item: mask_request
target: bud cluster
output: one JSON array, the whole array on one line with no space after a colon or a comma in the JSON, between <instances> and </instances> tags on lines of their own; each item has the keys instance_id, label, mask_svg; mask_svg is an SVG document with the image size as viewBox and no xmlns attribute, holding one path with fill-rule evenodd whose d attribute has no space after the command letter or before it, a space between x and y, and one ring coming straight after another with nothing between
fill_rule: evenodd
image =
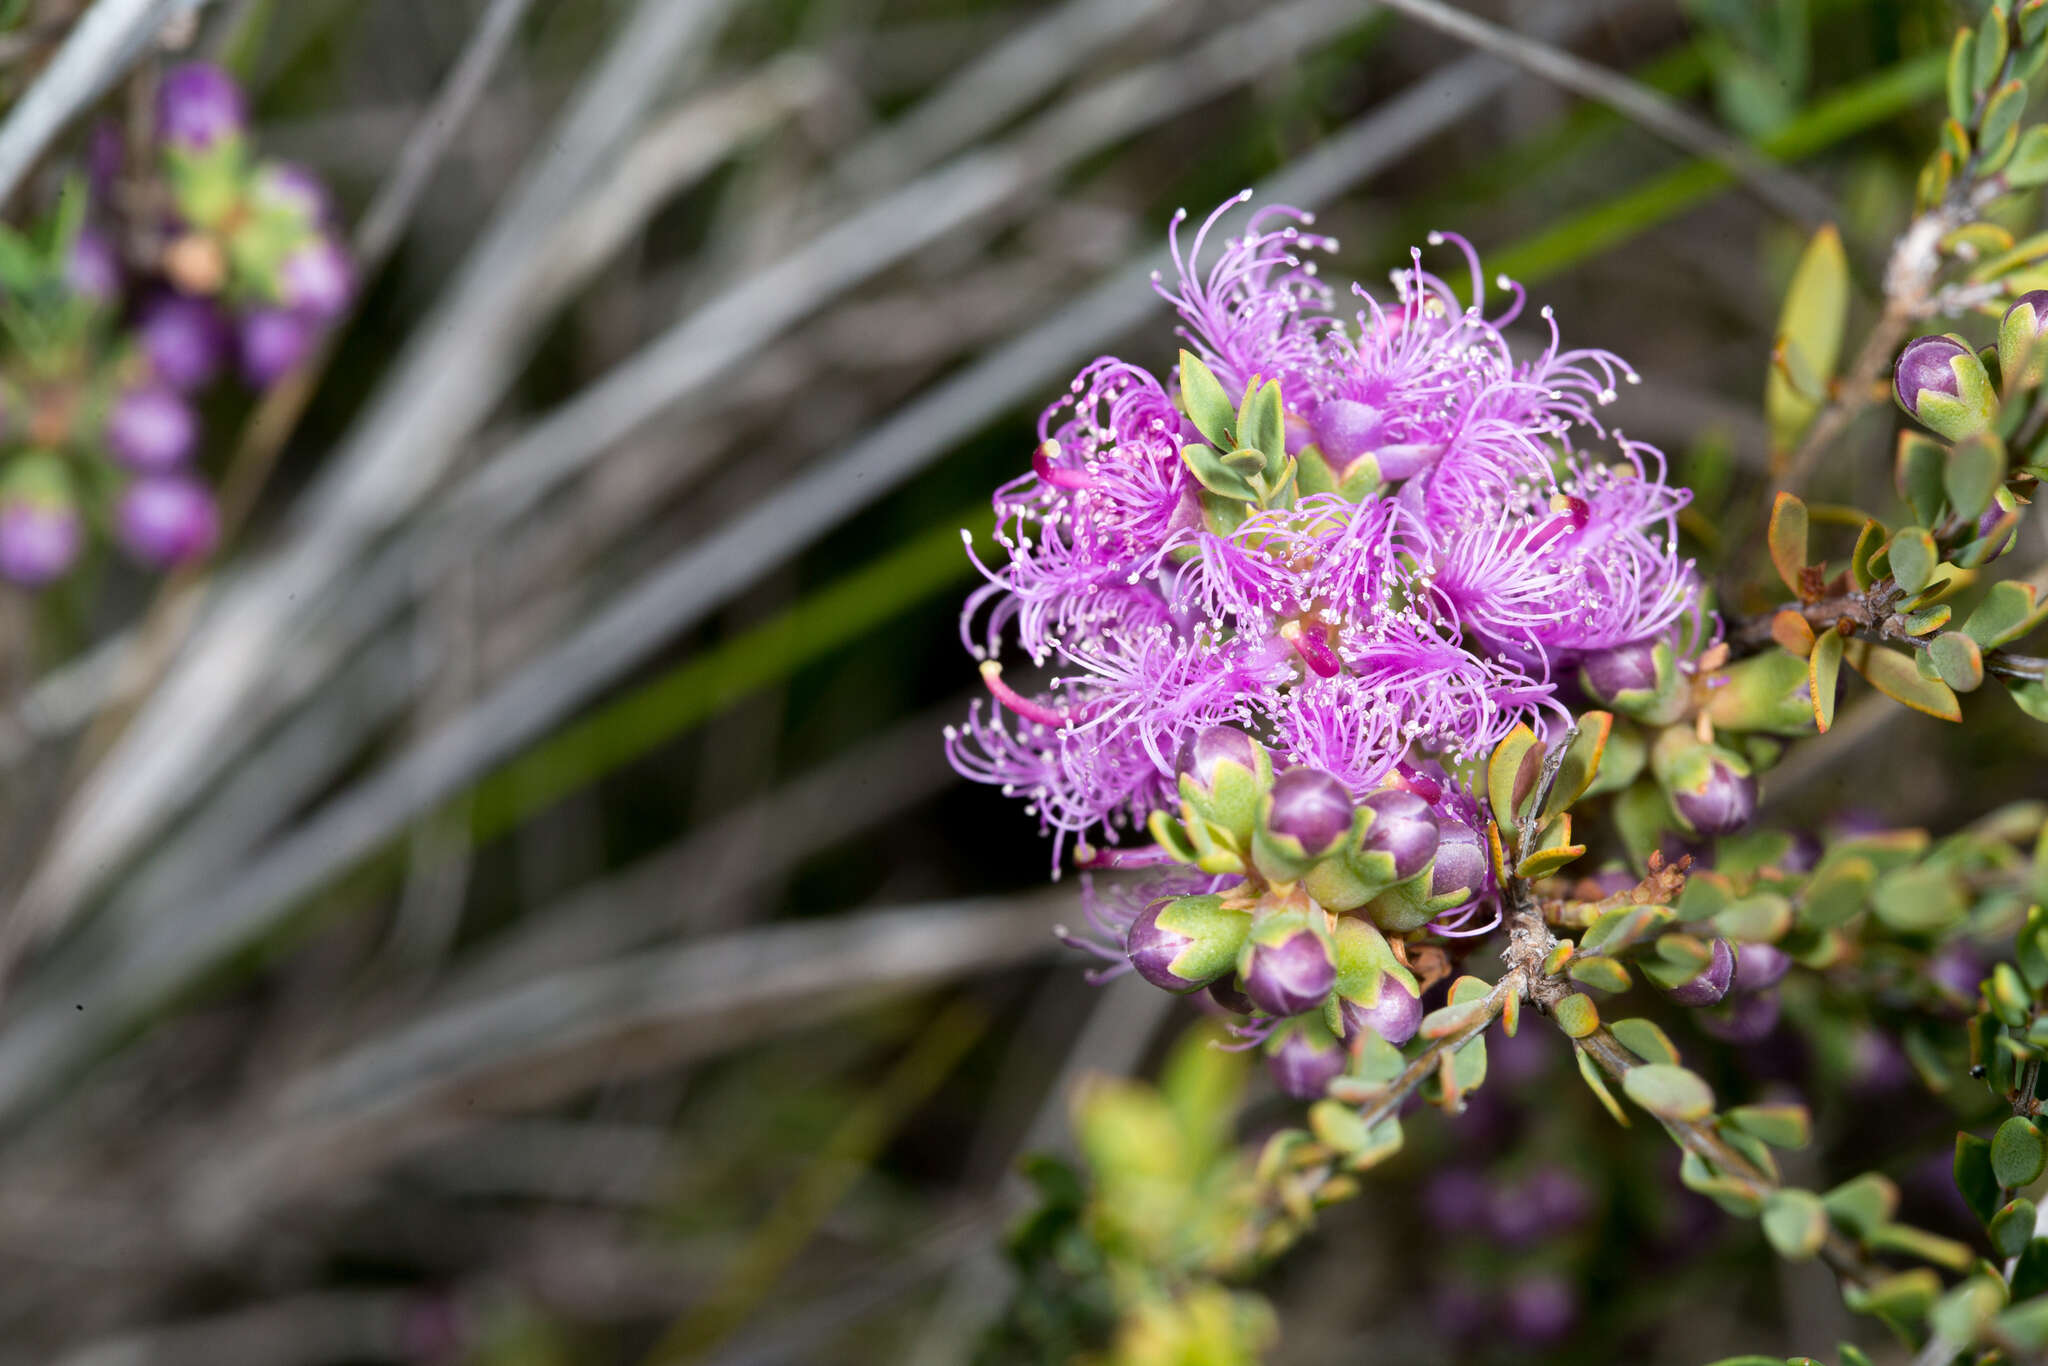
<instances>
[{"instance_id":1,"label":"bud cluster","mask_svg":"<svg viewBox=\"0 0 2048 1366\"><path fill-rule=\"evenodd\" d=\"M163 75L145 154L131 157L112 127L99 129L88 148L87 174L69 183L40 241L8 234L0 259L0 281L18 318L0 355L0 576L30 587L60 579L79 561L89 526L103 526L144 568L163 569L206 556L220 534L214 498L198 469L206 428L200 403L232 369L249 389L265 390L293 371L348 308L354 292L354 265L337 235L325 187L302 167L257 158L250 145L245 95L218 67L194 62Z\"/></svg>"}]
</instances>

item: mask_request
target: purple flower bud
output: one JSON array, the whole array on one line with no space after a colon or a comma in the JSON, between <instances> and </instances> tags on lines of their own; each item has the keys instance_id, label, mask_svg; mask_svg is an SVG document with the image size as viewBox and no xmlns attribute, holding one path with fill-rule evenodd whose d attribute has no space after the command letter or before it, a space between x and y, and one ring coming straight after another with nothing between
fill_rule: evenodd
<instances>
[{"instance_id":1,"label":"purple flower bud","mask_svg":"<svg viewBox=\"0 0 2048 1366\"><path fill-rule=\"evenodd\" d=\"M49 499L12 494L0 499L0 575L15 583L32 586L48 583L64 575L75 561L82 545L82 523L75 509L67 504Z\"/></svg>"},{"instance_id":2,"label":"purple flower bud","mask_svg":"<svg viewBox=\"0 0 2048 1366\"><path fill-rule=\"evenodd\" d=\"M1133 967L1142 978L1161 989L1177 993L1191 992L1204 985L1203 981L1182 979L1173 973L1171 964L1193 941L1190 937L1160 926L1159 915L1174 902L1172 898L1162 898L1149 906L1133 920L1126 937L1126 953Z\"/></svg>"},{"instance_id":3,"label":"purple flower bud","mask_svg":"<svg viewBox=\"0 0 2048 1366\"><path fill-rule=\"evenodd\" d=\"M1235 727L1219 725L1206 728L1187 738L1180 747L1175 764L1177 774L1189 776L1205 792L1214 790L1217 766L1225 762L1234 763L1249 771L1257 771L1258 744L1249 734Z\"/></svg>"},{"instance_id":4,"label":"purple flower bud","mask_svg":"<svg viewBox=\"0 0 2048 1366\"><path fill-rule=\"evenodd\" d=\"M1659 684L1656 657L1656 641L1643 640L1592 652L1581 661L1581 684L1598 701L1608 702L1624 693L1655 691Z\"/></svg>"},{"instance_id":5,"label":"purple flower bud","mask_svg":"<svg viewBox=\"0 0 2048 1366\"><path fill-rule=\"evenodd\" d=\"M74 294L94 304L105 305L117 301L122 293L123 275L119 252L111 235L99 229L88 228L81 230L71 247L66 263L65 281Z\"/></svg>"},{"instance_id":6,"label":"purple flower bud","mask_svg":"<svg viewBox=\"0 0 2048 1366\"><path fill-rule=\"evenodd\" d=\"M155 475L135 480L122 495L116 511L116 527L121 540L138 560L153 568L163 568L200 558L212 550L218 535L218 514L211 495L197 482L181 475Z\"/></svg>"},{"instance_id":7,"label":"purple flower bud","mask_svg":"<svg viewBox=\"0 0 2048 1366\"><path fill-rule=\"evenodd\" d=\"M1390 789L1372 793L1363 803L1374 812L1374 818L1364 837L1363 846L1367 852L1382 852L1392 855L1396 879L1405 881L1430 864L1439 846L1440 830L1436 817L1426 802L1413 793L1397 789Z\"/></svg>"},{"instance_id":8,"label":"purple flower bud","mask_svg":"<svg viewBox=\"0 0 2048 1366\"><path fill-rule=\"evenodd\" d=\"M1895 364L1895 394L1900 405L1911 415L1919 416L1919 395L1925 390L1952 397L1961 397L1961 384L1952 364L1953 360L1974 356L1968 347L1945 335L1928 335L1909 342Z\"/></svg>"},{"instance_id":9,"label":"purple flower bud","mask_svg":"<svg viewBox=\"0 0 2048 1366\"><path fill-rule=\"evenodd\" d=\"M1712 760L1705 778L1692 787L1673 790L1671 797L1677 813L1700 834L1709 837L1732 833L1745 827L1755 815L1758 793L1755 777L1737 771L1719 757Z\"/></svg>"},{"instance_id":10,"label":"purple flower bud","mask_svg":"<svg viewBox=\"0 0 2048 1366\"><path fill-rule=\"evenodd\" d=\"M1321 1030L1290 1029L1266 1059L1269 1072L1276 1085L1290 1097L1300 1100L1313 1100L1322 1097L1330 1082L1343 1073L1348 1062L1345 1050Z\"/></svg>"},{"instance_id":11,"label":"purple flower bud","mask_svg":"<svg viewBox=\"0 0 2048 1366\"><path fill-rule=\"evenodd\" d=\"M1246 968L1240 975L1240 985L1245 995L1260 1009L1275 1017L1291 1017L1318 1007L1326 999L1335 982L1336 968L1324 941L1308 929L1300 929L1271 945L1254 941Z\"/></svg>"},{"instance_id":12,"label":"purple flower bud","mask_svg":"<svg viewBox=\"0 0 2048 1366\"><path fill-rule=\"evenodd\" d=\"M1352 827L1354 808L1347 790L1334 776L1317 769L1297 767L1277 775L1272 790L1272 807L1266 824L1273 834L1294 838L1310 858L1329 851Z\"/></svg>"},{"instance_id":13,"label":"purple flower bud","mask_svg":"<svg viewBox=\"0 0 2048 1366\"><path fill-rule=\"evenodd\" d=\"M1375 1005L1367 1008L1349 1000L1340 1000L1340 1012L1347 1040L1353 1037L1361 1030L1370 1030L1398 1048L1416 1035L1423 1013L1421 999L1390 974L1383 974L1379 998Z\"/></svg>"},{"instance_id":14,"label":"purple flower bud","mask_svg":"<svg viewBox=\"0 0 2048 1366\"><path fill-rule=\"evenodd\" d=\"M1776 985L1787 973L1792 965L1790 956L1774 945L1749 941L1737 946L1735 972L1730 988L1735 993L1750 994L1766 990Z\"/></svg>"},{"instance_id":15,"label":"purple flower bud","mask_svg":"<svg viewBox=\"0 0 2048 1366\"><path fill-rule=\"evenodd\" d=\"M1735 957L1727 941L1718 938L1712 941L1710 961L1699 973L1668 992L1670 999L1681 1006L1696 1007L1716 1004L1727 994L1735 968Z\"/></svg>"},{"instance_id":16,"label":"purple flower bud","mask_svg":"<svg viewBox=\"0 0 2048 1366\"><path fill-rule=\"evenodd\" d=\"M149 304L137 325L142 349L154 376L178 390L190 392L210 384L219 372L229 341L225 322L215 305L205 300L176 295L166 295Z\"/></svg>"},{"instance_id":17,"label":"purple flower bud","mask_svg":"<svg viewBox=\"0 0 2048 1366\"><path fill-rule=\"evenodd\" d=\"M163 77L158 96L158 136L167 144L189 152L203 152L243 131L247 121L246 103L239 87L223 69L206 63L190 63L174 68Z\"/></svg>"},{"instance_id":18,"label":"purple flower bud","mask_svg":"<svg viewBox=\"0 0 2048 1366\"><path fill-rule=\"evenodd\" d=\"M1383 440L1382 421L1380 411L1367 404L1345 398L1332 398L1316 407L1311 424L1314 441L1332 467L1340 470L1348 466L1360 456L1372 452Z\"/></svg>"},{"instance_id":19,"label":"purple flower bud","mask_svg":"<svg viewBox=\"0 0 2048 1366\"><path fill-rule=\"evenodd\" d=\"M1475 898L1484 894L1491 881L1490 854L1478 832L1461 820L1448 816L1439 818L1439 840L1430 887L1430 894L1433 898L1468 889Z\"/></svg>"},{"instance_id":20,"label":"purple flower bud","mask_svg":"<svg viewBox=\"0 0 2048 1366\"><path fill-rule=\"evenodd\" d=\"M315 321L332 322L346 311L354 289L353 266L345 250L332 238L322 235L293 251L281 264L278 280L278 298L285 306L302 312Z\"/></svg>"},{"instance_id":21,"label":"purple flower bud","mask_svg":"<svg viewBox=\"0 0 2048 1366\"><path fill-rule=\"evenodd\" d=\"M2016 298L2002 317L2002 323L2009 319L2024 306L2031 308L2033 320L2033 335L2037 338L2048 335L2048 290L2037 289L2026 292Z\"/></svg>"},{"instance_id":22,"label":"purple flower bud","mask_svg":"<svg viewBox=\"0 0 2048 1366\"><path fill-rule=\"evenodd\" d=\"M1230 1013L1240 1015L1251 1015L1256 1009L1254 1004L1235 984L1233 976L1227 975L1211 983L1207 989L1207 995L1214 1003Z\"/></svg>"},{"instance_id":23,"label":"purple flower bud","mask_svg":"<svg viewBox=\"0 0 2048 1366\"><path fill-rule=\"evenodd\" d=\"M328 227L333 220L332 202L324 183L309 169L296 163L270 162L260 168L254 179L252 190L254 197L266 205L297 215L311 227Z\"/></svg>"},{"instance_id":24,"label":"purple flower bud","mask_svg":"<svg viewBox=\"0 0 2048 1366\"><path fill-rule=\"evenodd\" d=\"M1745 1045L1759 1042L1774 1030L1779 1018L1781 1002L1777 991L1767 991L1752 994L1732 996L1719 1006L1701 1013L1698 1019L1701 1028L1710 1035L1726 1042Z\"/></svg>"},{"instance_id":25,"label":"purple flower bud","mask_svg":"<svg viewBox=\"0 0 2048 1366\"><path fill-rule=\"evenodd\" d=\"M1508 1288L1504 1301L1503 1316L1508 1333L1525 1342L1535 1344L1548 1343L1563 1338L1576 1322L1578 1311L1577 1297L1572 1287L1561 1277L1548 1271L1521 1275Z\"/></svg>"},{"instance_id":26,"label":"purple flower bud","mask_svg":"<svg viewBox=\"0 0 2048 1366\"><path fill-rule=\"evenodd\" d=\"M108 416L105 435L107 444L117 459L130 469L146 473L161 473L180 465L190 457L198 439L198 422L191 408L177 392L164 385L150 384L126 390L116 401Z\"/></svg>"},{"instance_id":27,"label":"purple flower bud","mask_svg":"<svg viewBox=\"0 0 2048 1366\"><path fill-rule=\"evenodd\" d=\"M295 370L312 351L318 332L317 325L300 314L285 309L258 308L245 315L238 325L241 373L251 388L266 389Z\"/></svg>"}]
</instances>

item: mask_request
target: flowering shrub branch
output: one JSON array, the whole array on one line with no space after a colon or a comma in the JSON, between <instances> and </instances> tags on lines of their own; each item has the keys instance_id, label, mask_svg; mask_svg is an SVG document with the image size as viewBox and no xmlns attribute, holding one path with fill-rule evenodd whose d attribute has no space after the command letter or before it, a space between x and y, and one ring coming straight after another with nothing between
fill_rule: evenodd
<instances>
[{"instance_id":1,"label":"flowering shrub branch","mask_svg":"<svg viewBox=\"0 0 2048 1366\"><path fill-rule=\"evenodd\" d=\"M2048 0L2033 0L1959 36L1949 71L1952 117L1886 276L1887 307L1844 382L1834 378L1847 316L1846 256L1832 227L1816 233L1793 277L1769 374L1765 407L1795 484L1856 412L1887 361L1900 408L1920 425L1898 438L1894 486L1911 520L1777 495L1763 540L1790 601L1757 615L1722 610L1676 542L1686 500L1654 450L1604 426L1598 412L1635 373L1608 352L1563 349L1554 324L1539 355L1515 356L1499 330L1525 306L1519 286L1495 318L1472 250L1466 300L1413 257L1385 302L1354 285L1363 307L1348 321L1305 253L1326 247L1302 214L1266 208L1202 270L1213 215L1160 284L1188 343L1170 382L1110 357L1094 363L1042 420L1031 472L996 493L1002 561L968 602L962 629L992 693L947 740L956 767L1019 797L1083 868L1088 929L1068 941L1224 1017L1235 1048L1262 1050L1277 1088L1310 1106L1235 1178L1228 1214L1195 1256L1138 1277L1170 1299L1188 1276L1242 1275L1285 1249L1403 1145L1403 1117L1415 1097L1455 1114L1487 1079L1489 1033L1515 1037L1527 1005L1567 1035L1583 1082L1619 1123L1647 1111L1680 1148L1682 1183L1760 1226L1781 1256L1830 1265L1850 1306L1881 1318L1930 1363L1979 1348L2030 1361L2048 1348L2048 1245L2022 1192L2048 1168L2038 1092L2048 1045L2048 806L2022 804L1938 841L1921 831L1753 830L1760 783L1790 743L1831 729L1846 667L1901 704L1949 720L1993 677L2033 716L2048 721L2048 660L2013 648L2048 619L2040 582L1979 582L2012 547L2048 467L2048 233L2021 244L1983 212L2011 190L2048 182L2048 126L2020 130L2026 80L2048 60ZM1809 1142L1807 1111L1779 1102L1723 1107L1657 1024L1622 1007L1640 977L1718 1038L1753 1041L1774 1028L1788 972L1851 977L1890 955L1915 965L1894 987L1938 1015L1973 997L1972 1063L2013 1112L1992 1140L1959 1136L1956 1179L2004 1261L1897 1219L1899 1191L1875 1172L1817 1192L1784 1183L1773 1151ZM1960 308L1998 316L1994 346L1946 333L1898 345L1910 320ZM1020 687L996 658L1009 643L1045 673ZM2014 960L1981 972L1980 946L2011 934ZM1461 972L1499 929L1499 972ZM1608 865L1571 877L1597 845Z\"/></svg>"}]
</instances>

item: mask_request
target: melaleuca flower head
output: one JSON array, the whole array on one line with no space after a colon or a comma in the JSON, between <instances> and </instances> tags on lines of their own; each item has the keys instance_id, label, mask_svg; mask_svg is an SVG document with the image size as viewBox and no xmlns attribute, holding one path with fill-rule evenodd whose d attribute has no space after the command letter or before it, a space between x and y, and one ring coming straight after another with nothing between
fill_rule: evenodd
<instances>
[{"instance_id":1,"label":"melaleuca flower head","mask_svg":"<svg viewBox=\"0 0 2048 1366\"><path fill-rule=\"evenodd\" d=\"M1029 469L995 493L997 555L971 553L985 580L962 613L963 643L982 660L993 696L948 735L954 766L1024 797L1061 849L1071 838L1114 848L1141 828L1210 871L1241 871L1242 858L1176 845L1150 818L1182 819L1177 756L1205 728L1232 726L1270 749L1278 767L1321 770L1355 803L1374 794L1400 765L1479 761L1516 726L1566 716L1555 692L1587 653L1673 632L1699 607L1694 573L1675 553L1675 515L1683 503L1654 451L1603 431L1594 413L1633 372L1606 353L1562 350L1554 327L1542 353L1518 358L1500 330L1522 307L1521 291L1491 320L1471 249L1473 305L1413 261L1384 299L1365 291L1355 320L1340 317L1308 254L1326 246L1291 209L1263 209L1236 235L1220 226L1232 201L1186 243L1170 230L1178 279L1159 288L1180 314L1185 393L1127 361L1096 360L1042 416ZM1370 900L1374 870L1351 869L1343 888L1322 873L1343 854L1306 874ZM1035 684L1014 683L999 667L1009 649L1036 666ZM1466 896L1478 917L1491 913L1491 893ZM1438 894L1417 882L1418 907ZM1446 873L1468 892L1469 871Z\"/></svg>"}]
</instances>

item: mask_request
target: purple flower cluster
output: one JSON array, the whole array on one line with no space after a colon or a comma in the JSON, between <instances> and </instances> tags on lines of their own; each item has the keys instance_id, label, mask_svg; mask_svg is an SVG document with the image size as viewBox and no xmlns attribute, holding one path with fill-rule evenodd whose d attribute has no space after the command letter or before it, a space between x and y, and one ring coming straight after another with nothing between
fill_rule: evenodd
<instances>
[{"instance_id":1,"label":"purple flower cluster","mask_svg":"<svg viewBox=\"0 0 2048 1366\"><path fill-rule=\"evenodd\" d=\"M232 368L250 388L265 389L293 371L346 310L354 292L353 265L335 230L326 189L303 168L255 159L247 145L247 102L230 76L209 64L189 64L166 72L159 89L154 161L130 169L118 136L103 128L86 151L91 213L49 264L50 290L7 283L49 314L41 328L16 334L15 350L0 355L0 406L13 456L0 478L0 575L25 586L45 584L66 575L84 548L86 525L107 525L135 560L155 570L208 555L218 538L218 513L209 487L193 470L205 434L197 401ZM120 215L132 203L153 205L145 218ZM149 184L118 192L124 176ZM23 338L48 337L40 349Z\"/></svg>"},{"instance_id":2,"label":"purple flower cluster","mask_svg":"<svg viewBox=\"0 0 2048 1366\"><path fill-rule=\"evenodd\" d=\"M1223 214L1249 195L1218 208L1183 252L1174 220L1175 281L1158 283L1203 374L1164 380L1125 360L1098 359L1042 417L1031 471L996 491L997 541L1007 557L968 600L961 629L994 694L946 737L958 771L1023 798L1061 846L1070 838L1114 846L1176 800L1176 755L1200 731L1227 724L1261 739L1279 766L1322 770L1359 800L1388 785L1423 791L1438 818L1472 827L1477 809L1445 772L1484 755L1518 722L1546 728L1567 714L1559 692L1589 655L1676 633L1698 604L1693 563L1677 556L1675 519L1689 494L1667 483L1658 451L1604 428L1596 414L1635 373L1606 351L1563 349L1547 308L1543 344L1517 358L1503 332L1523 310L1521 289L1489 320L1478 260L1464 240L1449 236L1470 264L1470 305L1413 257L1384 299L1358 287L1350 319L1305 253L1336 245L1309 232L1310 215L1277 206L1258 211L1204 272L1199 264ZM1285 449L1280 475L1233 495L1229 477L1201 474L1218 423L1197 424L1196 384L1247 399L1277 383ZM1028 692L1007 682L996 659L1015 647L1043 678ZM1222 461L1252 471L1258 453L1236 450Z\"/></svg>"}]
</instances>

